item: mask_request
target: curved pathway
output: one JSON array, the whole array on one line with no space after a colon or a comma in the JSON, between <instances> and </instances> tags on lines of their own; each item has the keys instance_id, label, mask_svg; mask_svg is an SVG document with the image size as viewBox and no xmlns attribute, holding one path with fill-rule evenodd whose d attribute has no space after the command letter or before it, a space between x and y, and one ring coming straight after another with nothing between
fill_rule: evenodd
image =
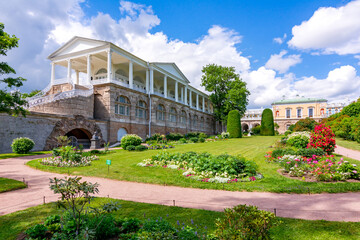
<instances>
[{"instance_id":1,"label":"curved pathway","mask_svg":"<svg viewBox=\"0 0 360 240\"><path fill-rule=\"evenodd\" d=\"M276 216L307 219L321 219L337 221L360 221L360 193L318 194L282 194L263 192L233 192L229 191L197 189L129 182L92 177L83 177L83 180L100 183L100 196L133 201L167 205L174 205L184 207L221 211L225 208L234 206L240 204L246 204L255 205L264 210L272 211L276 208ZM52 201L56 201L58 196L54 195L49 188L49 178L56 177L64 177L64 175L40 171L26 166L25 163L30 160L46 156L46 155L31 156L0 160L0 176L14 179L22 181L23 177L30 187L0 194L0 215L6 214L44 203L44 195L46 202Z\"/></svg>"}]
</instances>

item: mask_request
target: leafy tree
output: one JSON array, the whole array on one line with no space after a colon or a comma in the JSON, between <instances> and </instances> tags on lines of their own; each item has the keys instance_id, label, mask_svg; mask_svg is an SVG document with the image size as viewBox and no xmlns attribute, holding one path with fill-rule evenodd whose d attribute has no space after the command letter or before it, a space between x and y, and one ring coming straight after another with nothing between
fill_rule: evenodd
<instances>
[{"instance_id":1,"label":"leafy tree","mask_svg":"<svg viewBox=\"0 0 360 240\"><path fill-rule=\"evenodd\" d=\"M0 90L0 112L4 112L9 114L18 115L20 112L24 117L27 111L23 108L27 102L21 97L21 93L18 91L9 91L14 87L18 88L22 86L25 79L21 77L13 78L15 77L9 77L2 79L0 79L0 83L5 83L5 88ZM7 56L7 51L13 48L18 47L18 39L14 35L10 36L9 34L4 31L4 24L0 22L0 56ZM5 62L0 62L0 75L16 74L16 71Z\"/></svg>"},{"instance_id":2,"label":"leafy tree","mask_svg":"<svg viewBox=\"0 0 360 240\"><path fill-rule=\"evenodd\" d=\"M39 93L40 92L42 91L40 90L34 90L29 93L23 93L22 96L23 99L32 97Z\"/></svg>"},{"instance_id":3,"label":"leafy tree","mask_svg":"<svg viewBox=\"0 0 360 240\"><path fill-rule=\"evenodd\" d=\"M240 114L238 110L231 110L228 115L227 124L227 131L229 132L230 136L230 138L240 138L242 137L242 133L241 124Z\"/></svg>"},{"instance_id":4,"label":"leafy tree","mask_svg":"<svg viewBox=\"0 0 360 240\"><path fill-rule=\"evenodd\" d=\"M235 73L235 67L225 67L218 65L214 64L210 64L202 68L203 73L201 86L204 86L206 91L211 92L210 99L213 105L215 118L218 121L226 121L226 118L231 110L238 110L242 117L246 109L246 105L248 104L248 97L250 93L246 87L246 83L242 81L239 75Z\"/></svg>"},{"instance_id":5,"label":"leafy tree","mask_svg":"<svg viewBox=\"0 0 360 240\"><path fill-rule=\"evenodd\" d=\"M304 118L306 119L302 119L296 122L293 129L294 132L305 131L313 131L317 123L314 119L308 118Z\"/></svg>"},{"instance_id":6,"label":"leafy tree","mask_svg":"<svg viewBox=\"0 0 360 240\"><path fill-rule=\"evenodd\" d=\"M264 136L274 136L275 134L274 126L273 113L271 109L267 108L268 109L264 109L262 114L261 123L260 134Z\"/></svg>"}]
</instances>

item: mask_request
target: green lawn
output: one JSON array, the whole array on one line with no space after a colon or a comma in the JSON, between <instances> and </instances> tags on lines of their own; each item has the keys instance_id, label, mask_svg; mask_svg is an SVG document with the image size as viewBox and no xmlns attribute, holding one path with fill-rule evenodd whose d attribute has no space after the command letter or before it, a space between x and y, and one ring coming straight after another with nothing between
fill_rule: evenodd
<instances>
[{"instance_id":1,"label":"green lawn","mask_svg":"<svg viewBox=\"0 0 360 240\"><path fill-rule=\"evenodd\" d=\"M0 193L9 191L19 189L25 188L26 186L23 182L11 179L5 178L0 177Z\"/></svg>"},{"instance_id":2,"label":"green lawn","mask_svg":"<svg viewBox=\"0 0 360 240\"><path fill-rule=\"evenodd\" d=\"M291 240L304 239L310 240L314 239L339 240L346 239L348 240L360 238L360 223L343 222L313 221L282 218L280 225L272 229L271 234L272 239L287 239ZM122 204L120 210L114 213L115 217L136 217L140 219L154 218L161 217L175 225L178 220L182 223L191 225L191 219L203 230L206 226L209 233L213 231L215 227L214 223L216 219L223 216L223 212L216 212L203 210L174 207L170 207L158 205L132 202L126 201L118 201ZM36 206L25 210L2 216L0 216L0 235L2 240L16 239L18 235L32 225L43 222L47 215L59 213L63 210L56 208L55 202L49 204ZM96 206L109 200L105 198L97 198L91 205Z\"/></svg>"},{"instance_id":3,"label":"green lawn","mask_svg":"<svg viewBox=\"0 0 360 240\"><path fill-rule=\"evenodd\" d=\"M360 151L360 145L359 143L355 141L345 140L341 138L336 138L336 144L338 145L346 148L355 150Z\"/></svg>"},{"instance_id":4,"label":"green lawn","mask_svg":"<svg viewBox=\"0 0 360 240\"><path fill-rule=\"evenodd\" d=\"M28 156L39 155L51 153L51 151L39 151L37 152L30 152L26 154L9 153L6 153L0 154L0 160L3 159L19 157Z\"/></svg>"},{"instance_id":5,"label":"green lawn","mask_svg":"<svg viewBox=\"0 0 360 240\"><path fill-rule=\"evenodd\" d=\"M234 183L225 184L200 182L183 176L181 171L164 168L142 167L135 165L144 159L149 158L162 150L150 150L142 152L131 152L123 150L117 150L112 153L100 157L100 161L94 161L91 166L72 168L60 168L41 165L38 160L28 161L29 166L46 171L62 173L69 173L75 175L94 176L128 181L172 185L195 188L222 189L233 191L263 191L289 193L312 193L329 192L334 193L339 192L360 191L360 183L350 183L346 182L328 183L305 182L298 180L286 178L278 173L279 166L275 163L267 163L264 158L265 152L271 150L270 146L280 137L265 137L258 136L254 137L238 139L232 139L225 141L202 143L178 145L175 148L166 150L170 152L185 152L189 151L206 152L217 154L227 153L235 155L240 154L250 160L254 160L259 166L259 170L266 178L252 182ZM112 163L109 175L106 163L106 159L111 159ZM356 160L347 159L351 162Z\"/></svg>"}]
</instances>

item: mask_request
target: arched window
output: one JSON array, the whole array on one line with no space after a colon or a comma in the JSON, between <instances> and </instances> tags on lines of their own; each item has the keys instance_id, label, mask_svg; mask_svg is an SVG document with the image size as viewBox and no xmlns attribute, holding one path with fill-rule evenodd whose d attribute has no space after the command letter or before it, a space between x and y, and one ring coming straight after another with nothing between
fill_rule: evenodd
<instances>
[{"instance_id":1,"label":"arched window","mask_svg":"<svg viewBox=\"0 0 360 240\"><path fill-rule=\"evenodd\" d=\"M146 89L145 84L143 80L140 76L135 76L134 79L134 83L135 87L141 89L145 90Z\"/></svg>"},{"instance_id":2,"label":"arched window","mask_svg":"<svg viewBox=\"0 0 360 240\"><path fill-rule=\"evenodd\" d=\"M144 101L140 100L141 101L138 101L136 108L136 117L146 119L147 114L146 103Z\"/></svg>"},{"instance_id":3,"label":"arched window","mask_svg":"<svg viewBox=\"0 0 360 240\"><path fill-rule=\"evenodd\" d=\"M202 116L200 119L200 128L203 129L204 127L204 119Z\"/></svg>"},{"instance_id":4,"label":"arched window","mask_svg":"<svg viewBox=\"0 0 360 240\"><path fill-rule=\"evenodd\" d=\"M180 120L181 123L185 125L186 125L186 112L185 111L181 111Z\"/></svg>"},{"instance_id":5,"label":"arched window","mask_svg":"<svg viewBox=\"0 0 360 240\"><path fill-rule=\"evenodd\" d=\"M197 128L198 121L198 117L196 114L193 118L193 127L196 128Z\"/></svg>"},{"instance_id":6,"label":"arched window","mask_svg":"<svg viewBox=\"0 0 360 240\"><path fill-rule=\"evenodd\" d=\"M156 116L157 120L161 120L164 121L165 119L165 109L163 105L159 104L157 107Z\"/></svg>"},{"instance_id":7,"label":"arched window","mask_svg":"<svg viewBox=\"0 0 360 240\"><path fill-rule=\"evenodd\" d=\"M170 107L169 118L170 122L175 122L177 121L176 110L173 106L171 109Z\"/></svg>"},{"instance_id":8,"label":"arched window","mask_svg":"<svg viewBox=\"0 0 360 240\"><path fill-rule=\"evenodd\" d=\"M125 71L121 69L118 69L118 71L117 69L115 73L122 76L128 77Z\"/></svg>"},{"instance_id":9,"label":"arched window","mask_svg":"<svg viewBox=\"0 0 360 240\"><path fill-rule=\"evenodd\" d=\"M124 96L118 96L115 103L115 113L117 114L129 116L130 114L130 102L128 98Z\"/></svg>"},{"instance_id":10,"label":"arched window","mask_svg":"<svg viewBox=\"0 0 360 240\"><path fill-rule=\"evenodd\" d=\"M107 69L103 68L102 68L98 70L95 75L95 79L103 79L107 78Z\"/></svg>"},{"instance_id":11,"label":"arched window","mask_svg":"<svg viewBox=\"0 0 360 240\"><path fill-rule=\"evenodd\" d=\"M96 75L101 74L107 73L107 70L104 68L102 68L98 70L96 74Z\"/></svg>"}]
</instances>

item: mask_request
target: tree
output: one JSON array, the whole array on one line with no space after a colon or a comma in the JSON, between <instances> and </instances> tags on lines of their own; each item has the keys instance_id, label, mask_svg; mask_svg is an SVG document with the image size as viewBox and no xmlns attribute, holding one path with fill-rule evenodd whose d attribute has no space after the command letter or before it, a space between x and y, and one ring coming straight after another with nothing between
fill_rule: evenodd
<instances>
[{"instance_id":1,"label":"tree","mask_svg":"<svg viewBox=\"0 0 360 240\"><path fill-rule=\"evenodd\" d=\"M238 110L231 110L228 115L227 122L227 131L229 132L230 136L230 138L240 138L242 137L242 133L241 124L240 114Z\"/></svg>"},{"instance_id":2,"label":"tree","mask_svg":"<svg viewBox=\"0 0 360 240\"><path fill-rule=\"evenodd\" d=\"M293 130L294 132L305 131L313 131L315 127L317 124L317 122L313 119L306 117L308 118L302 119L296 122L294 127Z\"/></svg>"},{"instance_id":3,"label":"tree","mask_svg":"<svg viewBox=\"0 0 360 240\"><path fill-rule=\"evenodd\" d=\"M0 79L0 83L5 83L5 89L0 89L0 113L3 112L14 115L18 115L20 112L24 117L26 112L24 106L28 103L24 98L23 100L21 93L15 90L9 91L14 87L18 88L22 86L25 79L21 77L13 78L15 77L9 77L2 79ZM7 56L7 51L13 48L18 47L18 41L19 39L15 37L15 35L10 36L9 34L4 31L4 24L0 22L0 55ZM5 62L0 62L0 75L16 74L16 71Z\"/></svg>"},{"instance_id":4,"label":"tree","mask_svg":"<svg viewBox=\"0 0 360 240\"><path fill-rule=\"evenodd\" d=\"M231 110L238 110L241 117L245 113L248 102L248 97L250 93L246 87L246 83L242 81L239 75L235 73L235 67L225 67L218 65L214 64L210 64L202 68L203 73L201 86L204 86L206 91L211 92L210 99L213 105L215 119L218 121L226 121L226 118Z\"/></svg>"},{"instance_id":5,"label":"tree","mask_svg":"<svg viewBox=\"0 0 360 240\"><path fill-rule=\"evenodd\" d=\"M262 113L261 123L260 134L264 136L273 136L275 135L274 126L273 114L272 110L267 108L268 109L264 109Z\"/></svg>"},{"instance_id":6,"label":"tree","mask_svg":"<svg viewBox=\"0 0 360 240\"><path fill-rule=\"evenodd\" d=\"M22 96L23 99L32 97L41 92L41 90L34 90L29 93L23 93Z\"/></svg>"}]
</instances>

